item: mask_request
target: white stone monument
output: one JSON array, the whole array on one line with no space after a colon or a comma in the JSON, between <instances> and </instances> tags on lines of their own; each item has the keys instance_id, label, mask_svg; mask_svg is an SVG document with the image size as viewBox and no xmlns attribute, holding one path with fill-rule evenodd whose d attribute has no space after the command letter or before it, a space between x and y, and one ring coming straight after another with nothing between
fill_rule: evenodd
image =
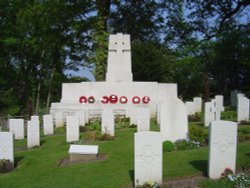
<instances>
[{"instance_id":1,"label":"white stone monument","mask_svg":"<svg viewBox=\"0 0 250 188\"><path fill-rule=\"evenodd\" d=\"M22 119L9 119L9 127L10 133L11 131L14 135L14 139L17 140L24 139L24 120Z\"/></svg>"},{"instance_id":2,"label":"white stone monument","mask_svg":"<svg viewBox=\"0 0 250 188\"><path fill-rule=\"evenodd\" d=\"M103 109L102 116L101 124L102 132L102 133L106 133L112 136L116 135L115 134L114 127L115 122L114 121L114 116L113 109L109 108L105 108L107 109Z\"/></svg>"},{"instance_id":3,"label":"white stone monument","mask_svg":"<svg viewBox=\"0 0 250 188\"><path fill-rule=\"evenodd\" d=\"M148 131L150 131L150 110L147 108L145 108L141 107L143 108L138 108L137 113L138 111L137 116L137 132Z\"/></svg>"},{"instance_id":4,"label":"white stone monument","mask_svg":"<svg viewBox=\"0 0 250 188\"><path fill-rule=\"evenodd\" d=\"M106 77L106 81L100 82L65 83L62 84L62 96L59 103L52 103L50 110L50 112L56 120L56 127L63 126L63 122L67 115L73 115L76 111L89 110L89 118L94 117L101 117L101 111L111 104L115 114L124 115L126 110L133 106L141 107L146 105L150 110L151 117L156 116L157 105L169 97L177 97L177 85L170 83L144 82L132 82L132 73L131 69L132 65L131 59L130 40L129 35L124 35L120 33L116 35L110 35L109 42L108 61ZM109 97L115 94L119 100L115 103L103 104L102 101L103 97ZM136 105L133 101L135 96L141 99ZM145 96L151 99L147 102L142 100ZM126 102L120 100L122 97L127 98ZM90 97L95 100L91 102L89 101ZM57 113L64 113L59 115L59 119Z\"/></svg>"},{"instance_id":5,"label":"white stone monument","mask_svg":"<svg viewBox=\"0 0 250 188\"><path fill-rule=\"evenodd\" d=\"M13 137L13 133L9 132L0 132L0 160L4 159L7 160L11 160L9 161L14 162L14 152Z\"/></svg>"},{"instance_id":6,"label":"white stone monument","mask_svg":"<svg viewBox=\"0 0 250 188\"><path fill-rule=\"evenodd\" d=\"M43 123L44 135L50 135L54 134L54 130L53 119L52 115L44 115L43 118Z\"/></svg>"},{"instance_id":7,"label":"white stone monument","mask_svg":"<svg viewBox=\"0 0 250 188\"><path fill-rule=\"evenodd\" d=\"M249 121L249 99L247 97L239 96L237 102L238 100L237 109L237 122L244 121Z\"/></svg>"},{"instance_id":8,"label":"white stone monument","mask_svg":"<svg viewBox=\"0 0 250 188\"><path fill-rule=\"evenodd\" d=\"M176 97L177 98L170 98L165 101L162 103L160 113L161 111L160 120L160 132L162 133L164 141L167 140L174 142L180 139L187 139L188 137L188 124L187 111L185 105L181 100Z\"/></svg>"},{"instance_id":9,"label":"white stone monument","mask_svg":"<svg viewBox=\"0 0 250 188\"><path fill-rule=\"evenodd\" d=\"M30 120L32 121L28 121L27 130L27 147L30 148L38 146L40 146L40 131L39 122L35 120L34 121Z\"/></svg>"},{"instance_id":10,"label":"white stone monument","mask_svg":"<svg viewBox=\"0 0 250 188\"><path fill-rule=\"evenodd\" d=\"M149 131L145 132L141 132L135 133L135 144L134 157L135 173L134 182L135 186L137 186L142 185L148 181L158 182L156 183L161 184L162 182L162 164L163 166L162 157L162 142L161 133L157 132L152 132Z\"/></svg>"},{"instance_id":11,"label":"white stone monument","mask_svg":"<svg viewBox=\"0 0 250 188\"><path fill-rule=\"evenodd\" d=\"M228 121L215 121L211 123L209 133L209 150L208 171L208 176L213 179L217 179L221 177L221 173L223 173L226 168L230 168L233 172L235 172L236 162L236 156L237 148L236 150L237 142L237 123Z\"/></svg>"},{"instance_id":12,"label":"white stone monument","mask_svg":"<svg viewBox=\"0 0 250 188\"><path fill-rule=\"evenodd\" d=\"M79 139L79 117L77 116L67 116L66 119L66 141L69 142L78 141Z\"/></svg>"},{"instance_id":13,"label":"white stone monument","mask_svg":"<svg viewBox=\"0 0 250 188\"><path fill-rule=\"evenodd\" d=\"M108 62L108 66L107 70L106 79L107 82L123 82L125 81L132 82L133 78L132 79L131 56L130 35L124 35L121 33L119 33L115 35L110 35L109 42Z\"/></svg>"}]
</instances>

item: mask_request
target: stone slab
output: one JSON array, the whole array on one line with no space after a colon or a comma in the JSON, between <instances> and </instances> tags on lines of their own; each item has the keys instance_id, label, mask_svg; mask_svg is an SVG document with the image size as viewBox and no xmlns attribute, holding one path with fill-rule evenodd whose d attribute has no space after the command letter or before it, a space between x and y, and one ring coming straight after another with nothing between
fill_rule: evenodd
<instances>
[{"instance_id":1,"label":"stone slab","mask_svg":"<svg viewBox=\"0 0 250 188\"><path fill-rule=\"evenodd\" d=\"M150 131L150 112L149 108L138 108L137 113L137 132L146 131Z\"/></svg>"},{"instance_id":2,"label":"stone slab","mask_svg":"<svg viewBox=\"0 0 250 188\"><path fill-rule=\"evenodd\" d=\"M38 146L40 146L40 129L39 122L35 120L36 121L28 121L27 130L27 147L30 148Z\"/></svg>"},{"instance_id":3,"label":"stone slab","mask_svg":"<svg viewBox=\"0 0 250 188\"><path fill-rule=\"evenodd\" d=\"M115 132L114 128L115 130L114 124L115 124L113 109L109 108L105 108L107 109L103 109L102 116L101 124L102 132L102 133L106 133L112 136L116 135L115 134Z\"/></svg>"},{"instance_id":4,"label":"stone slab","mask_svg":"<svg viewBox=\"0 0 250 188\"><path fill-rule=\"evenodd\" d=\"M67 116L66 119L66 141L69 142L78 141L79 139L80 134L79 133L79 117L77 116Z\"/></svg>"}]
</instances>

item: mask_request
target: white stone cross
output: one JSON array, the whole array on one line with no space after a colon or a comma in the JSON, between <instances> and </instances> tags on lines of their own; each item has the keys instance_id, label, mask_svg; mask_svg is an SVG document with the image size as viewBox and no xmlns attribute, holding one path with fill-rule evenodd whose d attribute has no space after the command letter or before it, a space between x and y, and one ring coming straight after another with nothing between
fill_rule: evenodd
<instances>
[{"instance_id":1,"label":"white stone cross","mask_svg":"<svg viewBox=\"0 0 250 188\"><path fill-rule=\"evenodd\" d=\"M122 53L126 51L130 52L130 46L129 41L124 40L123 35L120 33L116 35L112 35L110 36L109 51L113 51L117 53L118 56L122 57Z\"/></svg>"}]
</instances>

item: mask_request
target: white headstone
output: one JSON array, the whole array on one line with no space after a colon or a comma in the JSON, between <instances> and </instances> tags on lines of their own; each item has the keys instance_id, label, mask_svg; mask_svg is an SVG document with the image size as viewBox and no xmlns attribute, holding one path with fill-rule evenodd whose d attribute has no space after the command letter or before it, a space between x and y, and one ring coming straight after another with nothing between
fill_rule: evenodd
<instances>
[{"instance_id":1,"label":"white headstone","mask_svg":"<svg viewBox=\"0 0 250 188\"><path fill-rule=\"evenodd\" d=\"M115 35L110 35L109 40L109 44L108 61L106 79L107 82L125 82L127 81L132 82L132 78L131 57L130 35L124 35L121 33L119 33Z\"/></svg>"},{"instance_id":2,"label":"white headstone","mask_svg":"<svg viewBox=\"0 0 250 188\"><path fill-rule=\"evenodd\" d=\"M54 134L54 130L53 119L52 115L44 115L43 118L43 123L44 135L50 135Z\"/></svg>"},{"instance_id":3,"label":"white headstone","mask_svg":"<svg viewBox=\"0 0 250 188\"><path fill-rule=\"evenodd\" d=\"M79 122L80 126L85 126L86 120L85 121L85 116L86 112L84 111L77 111L76 114L76 116L80 117L79 118Z\"/></svg>"},{"instance_id":4,"label":"white headstone","mask_svg":"<svg viewBox=\"0 0 250 188\"><path fill-rule=\"evenodd\" d=\"M188 136L188 125L187 112L185 104L179 99L174 97L168 99L162 103L161 108L161 113L160 118L161 116L160 123L160 131L163 135L163 139L165 140L169 140L173 142L174 142L180 139L186 139Z\"/></svg>"},{"instance_id":5,"label":"white headstone","mask_svg":"<svg viewBox=\"0 0 250 188\"><path fill-rule=\"evenodd\" d=\"M162 159L162 140L161 133L157 132L151 132L147 131L149 132L141 132L135 133L135 147L134 153L135 173L134 182L135 186L137 186L142 185L148 181L158 182L156 183L161 184L162 182L162 164L163 166Z\"/></svg>"},{"instance_id":6,"label":"white headstone","mask_svg":"<svg viewBox=\"0 0 250 188\"><path fill-rule=\"evenodd\" d=\"M230 92L231 106L235 106L236 108L237 104L237 97L238 93L239 93L241 92L237 90L233 90Z\"/></svg>"},{"instance_id":7,"label":"white headstone","mask_svg":"<svg viewBox=\"0 0 250 188\"><path fill-rule=\"evenodd\" d=\"M194 102L193 102L187 101L189 102L185 102L185 104L187 111L188 115L194 115L196 111L196 107Z\"/></svg>"},{"instance_id":8,"label":"white headstone","mask_svg":"<svg viewBox=\"0 0 250 188\"><path fill-rule=\"evenodd\" d=\"M55 126L58 127L63 127L64 126L63 113L64 112L56 112L55 115Z\"/></svg>"},{"instance_id":9,"label":"white headstone","mask_svg":"<svg viewBox=\"0 0 250 188\"><path fill-rule=\"evenodd\" d=\"M215 120L221 120L221 112L224 111L223 101L224 97L221 95L216 95L215 98Z\"/></svg>"},{"instance_id":10,"label":"white headstone","mask_svg":"<svg viewBox=\"0 0 250 188\"><path fill-rule=\"evenodd\" d=\"M201 112L202 110L202 98L200 97L194 97L193 101L195 104L195 112Z\"/></svg>"},{"instance_id":11,"label":"white headstone","mask_svg":"<svg viewBox=\"0 0 250 188\"><path fill-rule=\"evenodd\" d=\"M31 116L31 121L38 121L39 123L39 116L33 115L35 116Z\"/></svg>"},{"instance_id":12,"label":"white headstone","mask_svg":"<svg viewBox=\"0 0 250 188\"><path fill-rule=\"evenodd\" d=\"M209 177L213 179L217 179L221 177L221 173L223 173L226 168L230 168L233 172L235 172L236 160L236 155L237 149L236 151L237 141L237 123L228 121L215 121L210 124L209 140L209 158L208 173Z\"/></svg>"},{"instance_id":13,"label":"white headstone","mask_svg":"<svg viewBox=\"0 0 250 188\"><path fill-rule=\"evenodd\" d=\"M244 97L240 96L239 98L238 96L237 112L237 122L244 121L249 121L249 99L246 97Z\"/></svg>"},{"instance_id":14,"label":"white headstone","mask_svg":"<svg viewBox=\"0 0 250 188\"><path fill-rule=\"evenodd\" d=\"M13 162L14 162L14 154L13 137L13 133L9 132L0 132L0 160L4 159L9 160Z\"/></svg>"},{"instance_id":15,"label":"white headstone","mask_svg":"<svg viewBox=\"0 0 250 188\"><path fill-rule=\"evenodd\" d=\"M27 130L27 147L30 148L37 146L40 146L40 131L39 122L37 121L28 121Z\"/></svg>"},{"instance_id":16,"label":"white headstone","mask_svg":"<svg viewBox=\"0 0 250 188\"><path fill-rule=\"evenodd\" d=\"M138 109L137 120L137 132L146 131L150 131L150 112L149 108L140 108Z\"/></svg>"},{"instance_id":17,"label":"white headstone","mask_svg":"<svg viewBox=\"0 0 250 188\"><path fill-rule=\"evenodd\" d=\"M107 109L103 109L102 114L101 126L102 128L102 133L106 133L112 135L110 136L114 136L115 135L114 130L114 114L112 109L110 108L105 108Z\"/></svg>"},{"instance_id":18,"label":"white headstone","mask_svg":"<svg viewBox=\"0 0 250 188\"><path fill-rule=\"evenodd\" d=\"M204 114L205 112L204 119L204 124L205 126L209 126L210 123L214 121L214 104L211 102L206 102L205 105L205 110Z\"/></svg>"},{"instance_id":19,"label":"white headstone","mask_svg":"<svg viewBox=\"0 0 250 188\"><path fill-rule=\"evenodd\" d=\"M66 141L69 142L78 141L79 139L79 117L77 116L67 116L66 119Z\"/></svg>"},{"instance_id":20,"label":"white headstone","mask_svg":"<svg viewBox=\"0 0 250 188\"><path fill-rule=\"evenodd\" d=\"M130 125L134 124L137 125L137 109L138 111L137 107L133 107L129 108L128 114L130 119Z\"/></svg>"},{"instance_id":21,"label":"white headstone","mask_svg":"<svg viewBox=\"0 0 250 188\"><path fill-rule=\"evenodd\" d=\"M24 139L24 120L22 119L9 119L9 127L10 133L11 131L14 135L14 139L17 140Z\"/></svg>"}]
</instances>

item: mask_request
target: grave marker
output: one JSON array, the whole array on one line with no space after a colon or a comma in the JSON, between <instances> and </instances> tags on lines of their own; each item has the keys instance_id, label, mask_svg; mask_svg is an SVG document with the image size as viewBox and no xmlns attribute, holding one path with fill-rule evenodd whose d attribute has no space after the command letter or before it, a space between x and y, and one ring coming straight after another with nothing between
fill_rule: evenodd
<instances>
[{"instance_id":1,"label":"grave marker","mask_svg":"<svg viewBox=\"0 0 250 188\"><path fill-rule=\"evenodd\" d=\"M162 140L161 133L157 132L152 132L149 131L145 132L141 132L135 133L135 148L134 153L135 173L134 182L135 186L143 185L145 183L150 180L151 181L156 182L159 184L163 183L162 182Z\"/></svg>"},{"instance_id":2,"label":"grave marker","mask_svg":"<svg viewBox=\"0 0 250 188\"><path fill-rule=\"evenodd\" d=\"M223 173L226 168L230 168L234 173L235 171L236 161L237 133L237 123L228 121L215 121L211 123L209 130L209 154L208 169L208 173L209 177L213 179L217 179L221 177L221 173Z\"/></svg>"},{"instance_id":3,"label":"grave marker","mask_svg":"<svg viewBox=\"0 0 250 188\"><path fill-rule=\"evenodd\" d=\"M7 160L11 160L9 161L14 162L14 152L13 137L13 133L9 132L0 132L0 160L4 159Z\"/></svg>"}]
</instances>

